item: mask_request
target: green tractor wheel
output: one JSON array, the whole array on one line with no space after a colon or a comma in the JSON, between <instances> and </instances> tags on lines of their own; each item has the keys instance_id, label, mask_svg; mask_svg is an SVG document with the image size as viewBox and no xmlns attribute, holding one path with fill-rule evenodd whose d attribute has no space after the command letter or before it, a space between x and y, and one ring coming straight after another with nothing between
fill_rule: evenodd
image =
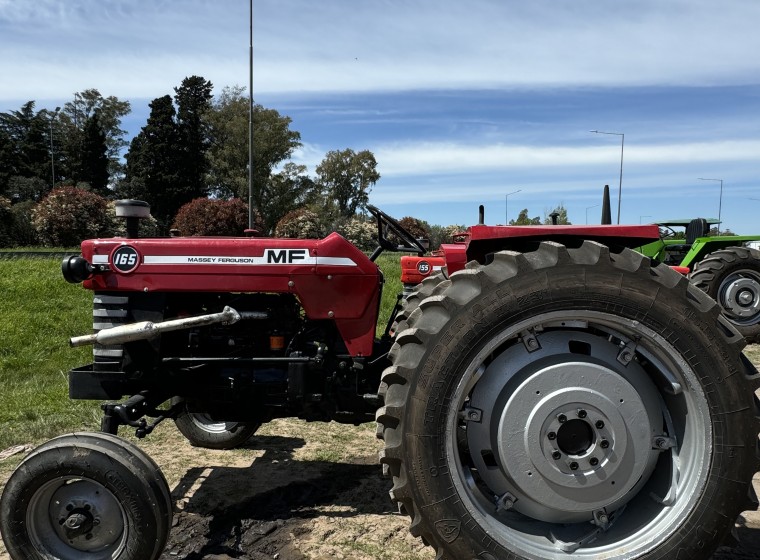
<instances>
[{"instance_id":1,"label":"green tractor wheel","mask_svg":"<svg viewBox=\"0 0 760 560\"><path fill-rule=\"evenodd\" d=\"M729 247L712 253L696 265L690 276L690 280L718 302L725 315L749 343L760 342L760 251L743 247Z\"/></svg>"}]
</instances>

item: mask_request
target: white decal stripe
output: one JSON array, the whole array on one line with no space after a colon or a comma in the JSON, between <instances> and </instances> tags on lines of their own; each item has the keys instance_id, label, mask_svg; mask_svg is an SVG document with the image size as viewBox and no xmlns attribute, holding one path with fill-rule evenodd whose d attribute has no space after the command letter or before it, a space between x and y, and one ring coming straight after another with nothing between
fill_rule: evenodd
<instances>
[{"instance_id":1,"label":"white decal stripe","mask_svg":"<svg viewBox=\"0 0 760 560\"><path fill-rule=\"evenodd\" d=\"M356 264L353 260L349 258L337 257L316 257L317 261L317 265L330 266L356 266Z\"/></svg>"},{"instance_id":2,"label":"white decal stripe","mask_svg":"<svg viewBox=\"0 0 760 560\"><path fill-rule=\"evenodd\" d=\"M155 256L145 255L142 265L205 265L270 266L314 265L331 266L342 266L346 267L357 266L353 259L341 257L307 257L295 259L291 262L273 262L266 257L202 256Z\"/></svg>"},{"instance_id":3,"label":"white decal stripe","mask_svg":"<svg viewBox=\"0 0 760 560\"><path fill-rule=\"evenodd\" d=\"M108 264L108 255L95 255L94 254L92 263L95 264Z\"/></svg>"}]
</instances>

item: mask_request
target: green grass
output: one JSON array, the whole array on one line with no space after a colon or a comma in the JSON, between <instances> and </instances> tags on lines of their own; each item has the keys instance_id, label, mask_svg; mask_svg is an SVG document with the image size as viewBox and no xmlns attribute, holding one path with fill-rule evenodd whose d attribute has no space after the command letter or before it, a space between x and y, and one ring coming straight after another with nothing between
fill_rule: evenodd
<instances>
[{"instance_id":1,"label":"green grass","mask_svg":"<svg viewBox=\"0 0 760 560\"><path fill-rule=\"evenodd\" d=\"M59 260L20 259L0 262L0 427L0 450L15 444L37 442L66 431L97 427L97 404L86 402L73 402L68 399L66 374L70 368L91 361L91 348L73 350L68 347L69 336L91 332L92 294L81 287L68 284L61 277Z\"/></svg>"},{"instance_id":2,"label":"green grass","mask_svg":"<svg viewBox=\"0 0 760 560\"><path fill-rule=\"evenodd\" d=\"M383 272L385 281L380 308L377 332L378 337L383 333L397 300L397 295L401 293L403 288L400 278L401 271L400 260L400 254L396 253L382 253L376 262Z\"/></svg>"}]
</instances>

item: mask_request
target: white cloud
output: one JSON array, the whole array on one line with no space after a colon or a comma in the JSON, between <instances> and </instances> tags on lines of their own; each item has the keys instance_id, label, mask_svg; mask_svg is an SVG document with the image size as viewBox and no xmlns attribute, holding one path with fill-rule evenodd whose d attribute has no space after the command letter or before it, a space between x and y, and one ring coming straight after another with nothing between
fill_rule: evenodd
<instances>
[{"instance_id":1,"label":"white cloud","mask_svg":"<svg viewBox=\"0 0 760 560\"><path fill-rule=\"evenodd\" d=\"M376 147L373 151L379 163L380 172L384 177L422 175L462 174L500 170L562 168L577 168L583 166L618 165L620 151L619 147L597 147L533 146L494 144L488 145L474 145L446 142L438 143L426 142L422 143L394 144ZM631 146L624 150L624 165L675 165L688 163L731 162L755 162L760 151L760 140L726 140L713 142L671 144L667 145Z\"/></svg>"},{"instance_id":2,"label":"white cloud","mask_svg":"<svg viewBox=\"0 0 760 560\"><path fill-rule=\"evenodd\" d=\"M373 2L256 0L254 8L255 92L376 91L426 89L650 85L698 85L758 83L760 79L760 36L755 29L760 17L760 2L749 0L647 0L632 2L486 0L432 2L423 0ZM146 0L38 0L31 2L0 0L0 99L69 97L72 91L90 86L122 96L153 98L172 90L184 76L198 74L219 86L248 83L248 1L186 0L169 2Z\"/></svg>"}]
</instances>

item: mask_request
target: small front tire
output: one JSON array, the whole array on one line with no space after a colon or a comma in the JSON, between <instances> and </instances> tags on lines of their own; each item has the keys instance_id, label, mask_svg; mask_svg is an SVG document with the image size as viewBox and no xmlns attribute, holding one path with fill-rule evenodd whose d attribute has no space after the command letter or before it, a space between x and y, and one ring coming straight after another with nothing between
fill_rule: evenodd
<instances>
[{"instance_id":1,"label":"small front tire","mask_svg":"<svg viewBox=\"0 0 760 560\"><path fill-rule=\"evenodd\" d=\"M157 560L165 546L171 523L171 507L168 488L161 472L142 452L134 453L131 446L116 437L102 434L77 433L54 438L34 450L12 474L3 492L0 504L3 513L0 523L0 531L12 560L80 560L85 557L95 560Z\"/></svg>"}]
</instances>

